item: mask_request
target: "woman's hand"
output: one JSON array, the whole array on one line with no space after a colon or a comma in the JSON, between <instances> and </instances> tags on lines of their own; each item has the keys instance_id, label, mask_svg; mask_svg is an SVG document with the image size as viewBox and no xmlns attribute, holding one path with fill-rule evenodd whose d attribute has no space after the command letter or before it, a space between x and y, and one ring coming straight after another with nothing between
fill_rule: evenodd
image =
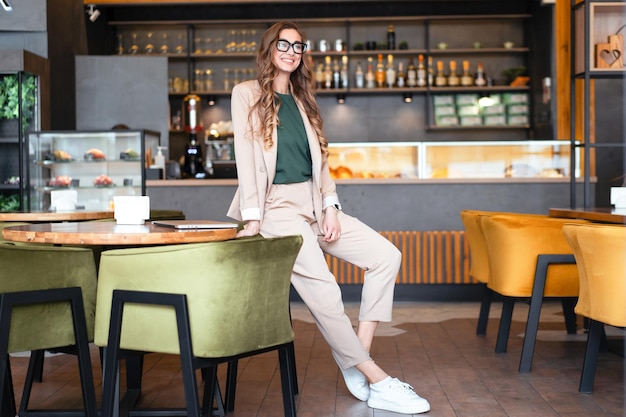
<instances>
[{"instance_id":1,"label":"woman's hand","mask_svg":"<svg viewBox=\"0 0 626 417\"><path fill-rule=\"evenodd\" d=\"M258 235L260 231L260 221L258 220L250 220L244 225L242 230L241 230L237 233L236 237L252 236Z\"/></svg>"},{"instance_id":2,"label":"woman's hand","mask_svg":"<svg viewBox=\"0 0 626 417\"><path fill-rule=\"evenodd\" d=\"M324 215L322 226L323 240L330 243L336 241L340 238L341 234L341 227L340 223L338 219L338 210L331 206L326 209Z\"/></svg>"}]
</instances>

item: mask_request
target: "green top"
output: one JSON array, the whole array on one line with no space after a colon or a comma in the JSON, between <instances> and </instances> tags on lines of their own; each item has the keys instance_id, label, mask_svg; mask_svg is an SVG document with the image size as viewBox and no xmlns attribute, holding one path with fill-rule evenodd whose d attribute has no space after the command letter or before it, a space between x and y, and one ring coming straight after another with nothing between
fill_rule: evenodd
<instances>
[{"instance_id":1,"label":"green top","mask_svg":"<svg viewBox=\"0 0 626 417\"><path fill-rule=\"evenodd\" d=\"M275 184L284 184L304 182L308 180L312 177L312 162L308 140L302 118L299 110L292 96L276 93L282 102L278 112L278 116L280 123L277 128L278 140L276 175L273 182Z\"/></svg>"}]
</instances>

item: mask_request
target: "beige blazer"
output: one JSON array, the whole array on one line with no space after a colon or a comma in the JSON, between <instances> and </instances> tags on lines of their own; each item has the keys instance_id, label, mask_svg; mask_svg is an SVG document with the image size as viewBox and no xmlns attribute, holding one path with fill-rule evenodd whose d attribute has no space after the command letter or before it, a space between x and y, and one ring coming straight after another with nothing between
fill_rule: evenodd
<instances>
[{"instance_id":1,"label":"beige blazer","mask_svg":"<svg viewBox=\"0 0 626 417\"><path fill-rule=\"evenodd\" d=\"M273 134L273 146L269 149L264 149L261 126L256 112L249 117L250 110L261 94L260 86L256 80L250 80L236 85L232 90L231 103L232 120L234 128L234 145L238 179L238 188L227 214L231 218L241 221L254 220L262 220L267 193L274 180L277 156L277 131L275 127ZM313 199L316 219L321 225L323 209L332 205L339 205L335 184L330 176L327 158L322 156L318 138L299 102L296 100L306 130L312 161L312 177L314 194Z\"/></svg>"}]
</instances>

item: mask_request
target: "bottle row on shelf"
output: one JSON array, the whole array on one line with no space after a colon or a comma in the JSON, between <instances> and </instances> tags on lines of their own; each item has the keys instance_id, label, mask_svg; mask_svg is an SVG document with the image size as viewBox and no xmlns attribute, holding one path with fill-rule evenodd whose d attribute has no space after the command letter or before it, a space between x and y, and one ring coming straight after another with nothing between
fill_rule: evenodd
<instances>
[{"instance_id":1,"label":"bottle row on shelf","mask_svg":"<svg viewBox=\"0 0 626 417\"><path fill-rule=\"evenodd\" d=\"M470 63L467 59L462 61L462 71L459 71L456 60L448 61L448 71L444 69L445 63L439 59L434 66L432 57L428 57L427 64L423 54L417 56L417 67L414 63L413 58L409 58L408 65L401 61L396 65L394 61L394 55L388 53L385 64L382 54L378 54L376 64L373 57L368 57L366 69L359 60L353 73L355 89L368 88L440 87L488 87L493 85L493 80L487 76L481 62L477 62L475 72L470 72ZM314 63L316 85L317 89L346 89L351 85L348 62L348 56L338 57L325 56L324 62Z\"/></svg>"},{"instance_id":2,"label":"bottle row on shelf","mask_svg":"<svg viewBox=\"0 0 626 417\"><path fill-rule=\"evenodd\" d=\"M315 62L312 57L308 57L315 72L316 87L319 91L328 90L397 88L478 87L490 87L494 85L493 79L487 75L481 62L471 63L467 60L460 61L460 67L455 60L444 61L440 60L434 61L430 55L427 59L422 53L417 56L416 65L413 57L409 57L408 61L396 59L393 54L387 54L385 62L383 54L378 54L375 62L373 57L368 57L365 66L360 60L351 68L348 55L336 56L326 56L320 61ZM230 91L232 87L240 82L255 79L255 68L223 68L216 70L212 68L196 68L192 75L191 85L186 77L169 77L168 82L168 92L172 94L183 94L192 91L196 93L205 93ZM528 77L522 76L517 78L509 85L522 86L528 84Z\"/></svg>"}]
</instances>

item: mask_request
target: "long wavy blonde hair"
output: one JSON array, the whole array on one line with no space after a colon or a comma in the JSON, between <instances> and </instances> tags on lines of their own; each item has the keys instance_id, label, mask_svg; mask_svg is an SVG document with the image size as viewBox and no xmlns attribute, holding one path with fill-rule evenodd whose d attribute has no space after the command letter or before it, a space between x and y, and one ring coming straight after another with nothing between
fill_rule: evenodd
<instances>
[{"instance_id":1,"label":"long wavy blonde hair","mask_svg":"<svg viewBox=\"0 0 626 417\"><path fill-rule=\"evenodd\" d=\"M306 39L305 34L294 22L279 22L274 24L263 34L256 59L257 74L256 76L262 91L260 98L253 106L252 111L256 111L262 124L262 132L264 147L268 150L273 144L272 134L275 127L279 123L278 112L281 102L275 94L273 87L273 82L278 73L278 69L274 63L273 58L276 43L280 36L281 31L288 29L295 29L304 43ZM312 65L307 56L303 55L299 67L290 75L291 93L302 105L313 128L317 134L323 156L328 156L328 142L323 132L323 123L314 94L314 81Z\"/></svg>"}]
</instances>

